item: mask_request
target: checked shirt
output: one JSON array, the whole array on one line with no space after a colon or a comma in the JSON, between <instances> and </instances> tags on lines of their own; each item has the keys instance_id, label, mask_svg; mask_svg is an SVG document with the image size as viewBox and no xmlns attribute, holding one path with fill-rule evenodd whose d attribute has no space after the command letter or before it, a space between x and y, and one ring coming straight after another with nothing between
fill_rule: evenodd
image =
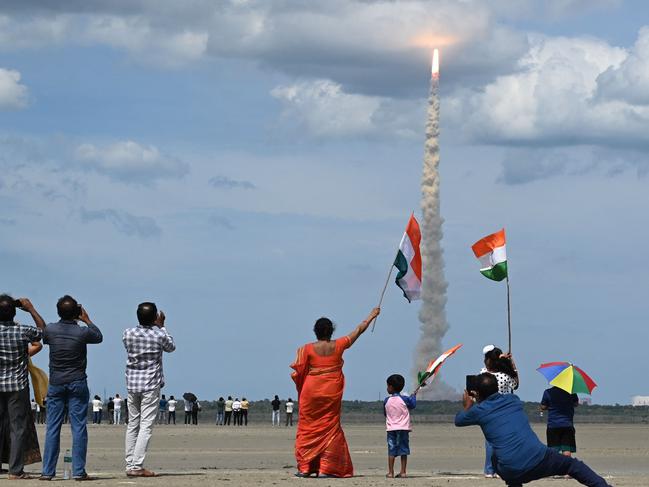
<instances>
[{"instance_id":1,"label":"checked shirt","mask_svg":"<svg viewBox=\"0 0 649 487\"><path fill-rule=\"evenodd\" d=\"M0 322L0 392L14 392L22 390L29 386L28 377L28 344L32 342L37 342L41 340L41 331L37 327L21 325L14 322Z\"/></svg>"},{"instance_id":2,"label":"checked shirt","mask_svg":"<svg viewBox=\"0 0 649 487\"><path fill-rule=\"evenodd\" d=\"M164 377L162 361L162 352L173 352L175 348L174 340L164 327L160 328L156 326L141 326L126 329L123 334L123 342L128 355L126 369L127 391L136 393L150 391L164 386Z\"/></svg>"}]
</instances>

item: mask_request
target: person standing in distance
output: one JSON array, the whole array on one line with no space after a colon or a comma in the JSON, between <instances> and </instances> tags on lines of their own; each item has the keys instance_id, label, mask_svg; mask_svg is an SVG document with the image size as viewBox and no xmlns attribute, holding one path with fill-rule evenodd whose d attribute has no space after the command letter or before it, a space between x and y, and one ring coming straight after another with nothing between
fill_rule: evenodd
<instances>
[{"instance_id":1,"label":"person standing in distance","mask_svg":"<svg viewBox=\"0 0 649 487\"><path fill-rule=\"evenodd\" d=\"M234 401L232 405L233 415L233 422L235 426L240 426L242 425L241 410L241 402L237 396Z\"/></svg>"},{"instance_id":2,"label":"person standing in distance","mask_svg":"<svg viewBox=\"0 0 649 487\"><path fill-rule=\"evenodd\" d=\"M40 341L45 323L28 299L24 298L16 300L6 294L0 296L0 419L8 420L10 430L9 479L26 479L30 478L24 471L24 455L28 441L28 423L30 411L30 399L28 375L28 349L30 343ZM30 313L37 327L20 325L14 321L17 307Z\"/></svg>"},{"instance_id":3,"label":"person standing in distance","mask_svg":"<svg viewBox=\"0 0 649 487\"><path fill-rule=\"evenodd\" d=\"M244 397L243 396L241 403L241 413L240 424L242 419L246 427L248 424L248 415L250 404L248 400Z\"/></svg>"},{"instance_id":4,"label":"person standing in distance","mask_svg":"<svg viewBox=\"0 0 649 487\"><path fill-rule=\"evenodd\" d=\"M113 400L114 406L114 424L119 425L121 421L121 415L122 399L119 394L116 394Z\"/></svg>"},{"instance_id":5,"label":"person standing in distance","mask_svg":"<svg viewBox=\"0 0 649 487\"><path fill-rule=\"evenodd\" d=\"M60 322L48 324L43 333L44 343L49 346L50 372L47 400L48 412L42 474L41 480L51 480L56 474L56 466L60 451L60 430L67 412L72 432L72 474L74 479L83 480L91 480L85 469L88 443L87 422L89 395L86 372L87 364L87 344L100 344L104 340L101 331L94 325L85 309L72 296L64 295L57 303L57 311L60 318ZM83 322L85 326L79 325L78 321Z\"/></svg>"},{"instance_id":6,"label":"person standing in distance","mask_svg":"<svg viewBox=\"0 0 649 487\"><path fill-rule=\"evenodd\" d=\"M102 414L102 407L103 403L101 399L98 395L95 395L92 402L93 414L93 424L101 424Z\"/></svg>"},{"instance_id":7,"label":"person standing in distance","mask_svg":"<svg viewBox=\"0 0 649 487\"><path fill-rule=\"evenodd\" d=\"M163 424L165 423L167 408L168 401L167 400L165 394L162 394L162 396L159 402L159 409L158 424Z\"/></svg>"},{"instance_id":8,"label":"person standing in distance","mask_svg":"<svg viewBox=\"0 0 649 487\"><path fill-rule=\"evenodd\" d=\"M165 328L165 316L162 311L158 312L156 305L150 301L139 304L137 311L138 327L126 329L123 334L123 342L128 355L126 369L126 374L129 420L126 437L125 446L126 476L131 477L156 477L154 472L144 468L144 462L159 406L161 388L164 386L163 359L163 352L173 352L176 347L172 337Z\"/></svg>"},{"instance_id":9,"label":"person standing in distance","mask_svg":"<svg viewBox=\"0 0 649 487\"><path fill-rule=\"evenodd\" d=\"M233 401L231 396L228 396L228 398L225 402L224 407L224 414L225 412L224 421L223 425L230 425L233 410L232 406L234 401Z\"/></svg>"},{"instance_id":10,"label":"person standing in distance","mask_svg":"<svg viewBox=\"0 0 649 487\"><path fill-rule=\"evenodd\" d=\"M172 394L169 399L167 403L168 411L167 424L171 424L173 421L173 425L177 424L176 423L176 406L177 402Z\"/></svg>"},{"instance_id":11,"label":"person standing in distance","mask_svg":"<svg viewBox=\"0 0 649 487\"><path fill-rule=\"evenodd\" d=\"M279 395L275 395L273 401L271 401L272 411L272 426L279 426L280 424L280 407L281 403L278 396Z\"/></svg>"},{"instance_id":12,"label":"person standing in distance","mask_svg":"<svg viewBox=\"0 0 649 487\"><path fill-rule=\"evenodd\" d=\"M219 397L219 398L216 404L217 413L216 416L216 425L223 425L224 423L224 419L225 401L223 397Z\"/></svg>"},{"instance_id":13,"label":"person standing in distance","mask_svg":"<svg viewBox=\"0 0 649 487\"><path fill-rule=\"evenodd\" d=\"M293 414L294 404L291 398L287 398L289 399L285 402L286 416L286 427L291 426L293 426Z\"/></svg>"}]
</instances>

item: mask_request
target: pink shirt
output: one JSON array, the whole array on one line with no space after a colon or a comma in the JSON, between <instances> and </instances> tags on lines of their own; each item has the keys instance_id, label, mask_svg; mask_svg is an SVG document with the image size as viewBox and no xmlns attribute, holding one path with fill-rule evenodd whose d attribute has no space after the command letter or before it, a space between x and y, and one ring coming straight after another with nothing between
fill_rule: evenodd
<instances>
[{"instance_id":1,"label":"pink shirt","mask_svg":"<svg viewBox=\"0 0 649 487\"><path fill-rule=\"evenodd\" d=\"M386 419L386 431L395 431L399 430L404 431L411 431L411 420L409 410L415 408L416 404L416 400L414 396L403 396L396 394L387 398L384 402L384 407Z\"/></svg>"}]
</instances>

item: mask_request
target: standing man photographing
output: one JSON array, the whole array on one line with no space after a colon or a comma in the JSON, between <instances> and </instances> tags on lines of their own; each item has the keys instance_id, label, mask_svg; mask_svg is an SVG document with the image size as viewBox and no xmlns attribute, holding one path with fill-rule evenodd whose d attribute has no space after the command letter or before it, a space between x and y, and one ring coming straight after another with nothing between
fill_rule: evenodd
<instances>
[{"instance_id":1,"label":"standing man photographing","mask_svg":"<svg viewBox=\"0 0 649 487\"><path fill-rule=\"evenodd\" d=\"M27 442L27 429L30 412L30 400L28 374L28 347L30 343L41 341L41 331L45 326L45 322L35 309L29 300L25 298L15 300L4 293L0 298L0 417L8 416L10 429L9 480L30 478L24 471L24 452ZM30 314L38 328L19 324L14 321L17 308L24 310Z\"/></svg>"},{"instance_id":2,"label":"standing man photographing","mask_svg":"<svg viewBox=\"0 0 649 487\"><path fill-rule=\"evenodd\" d=\"M139 326L124 330L123 341L127 353L126 378L128 393L128 409L129 421L127 430L125 447L126 475L130 477L155 477L156 473L144 468L144 462L160 402L160 390L164 386L163 359L163 352L173 352L176 347L172 337L165 328L165 316L162 311L158 312L156 305L151 302L145 302L138 305L137 314Z\"/></svg>"},{"instance_id":3,"label":"standing man photographing","mask_svg":"<svg viewBox=\"0 0 649 487\"><path fill-rule=\"evenodd\" d=\"M57 301L57 312L61 321L49 324L45 328L43 334L44 343L49 345L50 374L47 398L47 427L41 480L51 480L56 474L56 466L60 450L60 433L66 410L68 411L72 433L72 472L74 480L92 480L85 471L88 437L86 422L89 398L86 370L87 366L87 344L100 344L103 340L103 334L92 322L86 310L71 296L65 295ZM83 322L85 326L78 325L78 321Z\"/></svg>"}]
</instances>

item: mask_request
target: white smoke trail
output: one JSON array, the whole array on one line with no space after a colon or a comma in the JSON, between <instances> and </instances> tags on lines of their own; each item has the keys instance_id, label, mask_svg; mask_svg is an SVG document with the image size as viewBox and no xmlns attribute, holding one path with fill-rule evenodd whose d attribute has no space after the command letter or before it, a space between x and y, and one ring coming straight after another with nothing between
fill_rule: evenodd
<instances>
[{"instance_id":1,"label":"white smoke trail","mask_svg":"<svg viewBox=\"0 0 649 487\"><path fill-rule=\"evenodd\" d=\"M447 285L444 274L443 251L441 245L443 220L440 213L440 184L438 167L440 162L439 139L439 76L434 71L431 82L426 129L422 185L422 254L423 274L421 299L422 303L419 315L421 336L417 346L413 373L416 377L417 372L425 370L429 362L443 352L441 341L448 329L445 309ZM423 397L430 399L454 399L458 397L458 392L437 378L432 385L421 390Z\"/></svg>"}]
</instances>

